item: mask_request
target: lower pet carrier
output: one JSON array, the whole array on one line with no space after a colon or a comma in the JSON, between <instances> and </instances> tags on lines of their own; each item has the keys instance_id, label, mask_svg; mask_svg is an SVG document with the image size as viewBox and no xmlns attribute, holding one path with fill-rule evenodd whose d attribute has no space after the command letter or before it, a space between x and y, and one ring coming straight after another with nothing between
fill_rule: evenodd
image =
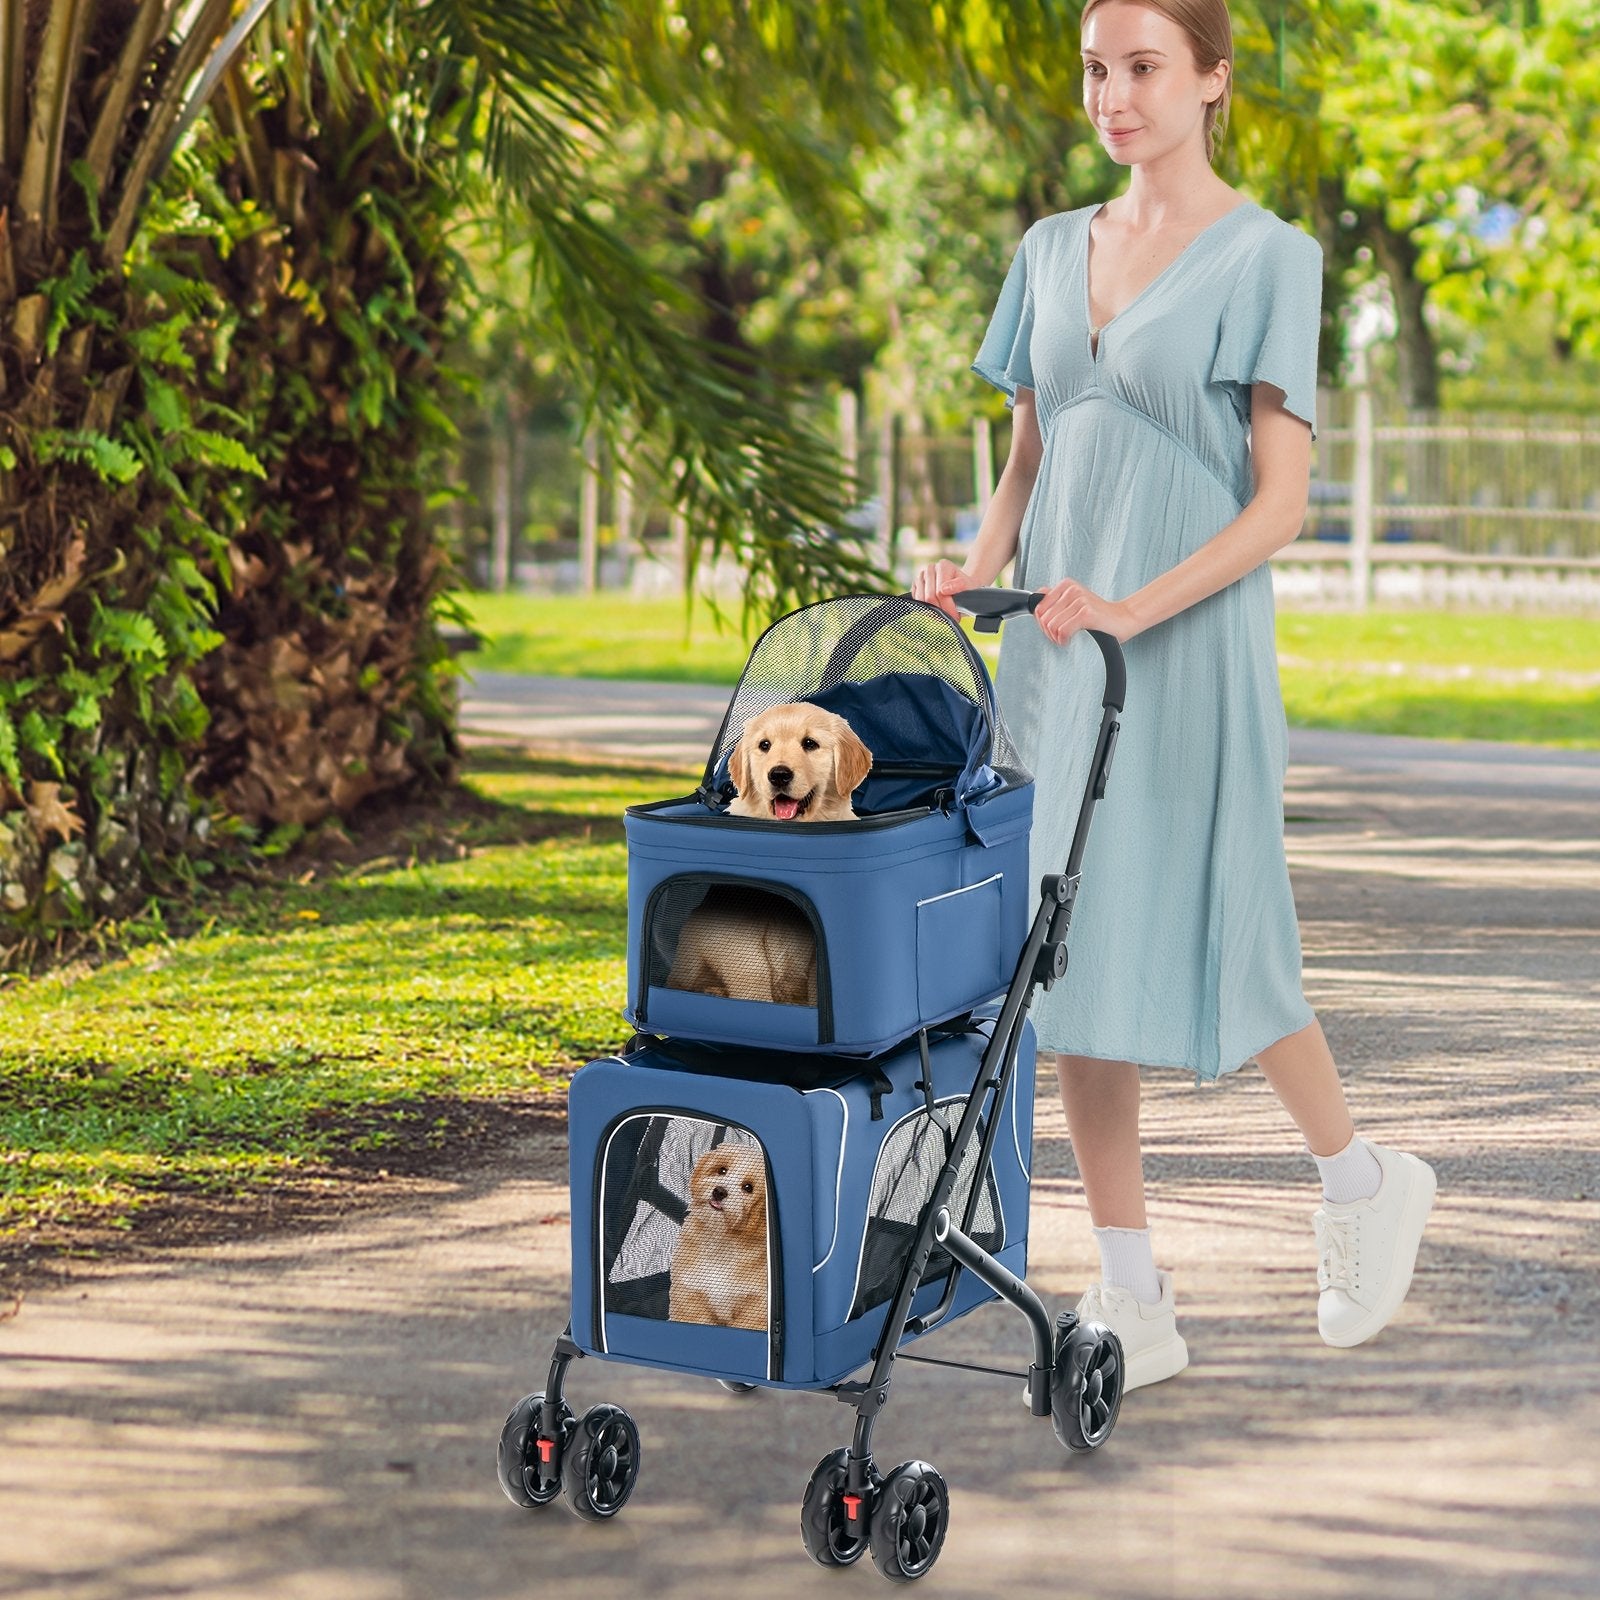
<instances>
[{"instance_id":1,"label":"lower pet carrier","mask_svg":"<svg viewBox=\"0 0 1600 1600\"><path fill-rule=\"evenodd\" d=\"M928 1360L906 1349L928 1331L999 1296L1028 1320L1033 1356L1026 1370L1000 1374L1025 1385L1032 1416L1049 1417L1067 1449L1089 1451L1109 1438L1121 1404L1124 1353L1111 1329L1064 1311L1054 1322L1024 1279L1026 1258L1035 1048L1027 1013L1034 989L1060 977L1088 823L1106 784L1123 697L1123 666L1116 641L1094 633L1106 664L1104 714L1066 870L1045 877L1030 923L1018 901L1026 863L1029 780L1010 751L982 661L943 613L907 599L850 596L781 618L755 648L696 796L630 811L630 1014L639 1030L625 1050L576 1074L569 1099L572 1248L572 1320L555 1344L545 1388L517 1403L499 1436L498 1481L512 1502L531 1509L560 1499L589 1521L613 1517L634 1491L640 1464L638 1429L622 1407L600 1403L577 1417L563 1395L570 1363L592 1356L710 1378L735 1391L762 1386L823 1390L855 1405L853 1441L820 1461L803 1495L801 1540L819 1565L848 1566L866 1553L891 1580L917 1578L933 1567L948 1528L949 1491L925 1461L879 1472L870 1444L898 1360ZM875 758L852 823L770 823L725 817L727 757L749 715L795 697L797 682L846 717ZM816 939L815 1006L700 996L668 985L674 931L709 892L729 886L801 913ZM1038 595L988 588L954 597L984 628L1035 606Z\"/></svg>"}]
</instances>

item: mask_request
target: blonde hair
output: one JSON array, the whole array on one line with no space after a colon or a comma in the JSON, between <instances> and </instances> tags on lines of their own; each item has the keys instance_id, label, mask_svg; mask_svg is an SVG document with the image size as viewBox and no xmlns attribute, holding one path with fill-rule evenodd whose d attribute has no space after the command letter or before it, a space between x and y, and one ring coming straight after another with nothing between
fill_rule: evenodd
<instances>
[{"instance_id":1,"label":"blonde hair","mask_svg":"<svg viewBox=\"0 0 1600 1600\"><path fill-rule=\"evenodd\" d=\"M1229 69L1221 95L1207 106L1204 123L1207 161L1213 160L1217 142L1226 126L1233 80L1234 53L1231 19L1225 0L1115 0L1119 3L1140 4L1164 16L1181 28L1188 37L1197 71L1206 73L1225 60ZM1094 10L1114 0L1085 0L1080 21L1080 28Z\"/></svg>"}]
</instances>

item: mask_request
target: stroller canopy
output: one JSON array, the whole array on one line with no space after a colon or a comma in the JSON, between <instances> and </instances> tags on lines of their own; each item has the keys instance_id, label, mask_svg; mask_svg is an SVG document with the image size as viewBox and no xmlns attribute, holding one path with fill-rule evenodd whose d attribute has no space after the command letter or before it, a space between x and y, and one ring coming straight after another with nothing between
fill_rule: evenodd
<instances>
[{"instance_id":1,"label":"stroller canopy","mask_svg":"<svg viewBox=\"0 0 1600 1600\"><path fill-rule=\"evenodd\" d=\"M1005 730L987 668L959 626L937 609L904 596L847 595L803 607L780 618L757 641L744 668L707 764L702 794L708 797L729 793L729 757L750 717L779 704L806 700L842 716L873 753L873 769L855 796L855 808L861 815L938 803L969 809L999 792L1032 783Z\"/></svg>"}]
</instances>

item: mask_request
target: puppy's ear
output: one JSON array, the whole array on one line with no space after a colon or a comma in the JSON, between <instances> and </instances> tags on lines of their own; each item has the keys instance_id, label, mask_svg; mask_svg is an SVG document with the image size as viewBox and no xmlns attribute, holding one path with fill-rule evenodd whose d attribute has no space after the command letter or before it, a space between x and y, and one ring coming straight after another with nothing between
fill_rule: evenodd
<instances>
[{"instance_id":1,"label":"puppy's ear","mask_svg":"<svg viewBox=\"0 0 1600 1600\"><path fill-rule=\"evenodd\" d=\"M847 797L856 789L868 774L872 765L872 754L843 717L838 717L837 741L835 747L835 778L840 794Z\"/></svg>"},{"instance_id":2,"label":"puppy's ear","mask_svg":"<svg viewBox=\"0 0 1600 1600\"><path fill-rule=\"evenodd\" d=\"M747 802L753 799L754 786L750 765L748 740L749 724L729 754L729 778L738 791L740 798Z\"/></svg>"}]
</instances>

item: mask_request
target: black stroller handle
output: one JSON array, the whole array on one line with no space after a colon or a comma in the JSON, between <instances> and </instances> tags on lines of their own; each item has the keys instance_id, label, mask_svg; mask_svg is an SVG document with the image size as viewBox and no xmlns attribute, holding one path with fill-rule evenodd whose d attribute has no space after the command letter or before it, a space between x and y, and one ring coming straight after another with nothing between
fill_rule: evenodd
<instances>
[{"instance_id":1,"label":"black stroller handle","mask_svg":"<svg viewBox=\"0 0 1600 1600\"><path fill-rule=\"evenodd\" d=\"M1044 598L1044 592L998 587L980 587L956 591L949 597L958 609L974 617L976 631L997 632L1002 621L1008 618L1033 613ZM1121 711L1125 699L1126 673L1123 655L1119 644L1113 636L1096 630L1086 630L1102 653L1106 677L1103 705Z\"/></svg>"}]
</instances>

